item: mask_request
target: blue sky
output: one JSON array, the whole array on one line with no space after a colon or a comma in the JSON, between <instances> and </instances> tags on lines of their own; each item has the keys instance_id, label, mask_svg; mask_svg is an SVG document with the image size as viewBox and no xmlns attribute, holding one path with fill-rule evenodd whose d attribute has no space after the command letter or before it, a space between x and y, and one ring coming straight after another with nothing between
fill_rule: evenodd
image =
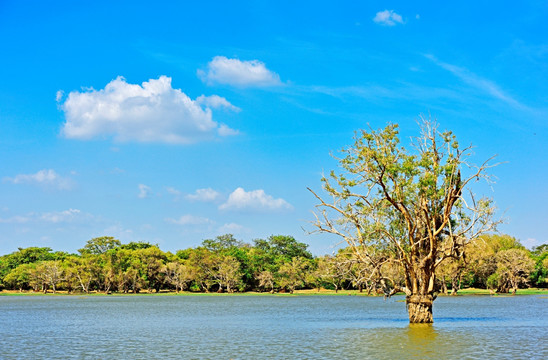
<instances>
[{"instance_id":1,"label":"blue sky","mask_svg":"<svg viewBox=\"0 0 548 360\"><path fill-rule=\"evenodd\" d=\"M466 1L448 5L429 2L328 1L170 2L57 2L7 1L0 2L0 151L2 155L0 190L0 254L29 246L50 246L56 250L75 251L95 236L114 236L123 241L148 241L170 251L199 245L203 239L230 232L244 241L285 233L305 242L315 254L331 253L338 239L306 234L302 228L309 229L315 200L305 187L320 188L321 173L337 167L330 154L352 143L353 131L365 127L382 128L389 122L399 122L403 139L416 134L419 114L436 116L441 128L453 130L462 144L475 144L474 161L479 163L495 154L503 164L490 171L498 180L492 187L480 185L474 189L479 194L493 197L506 223L499 228L530 246L546 243L547 197L548 53L548 5L545 1L491 2Z\"/></svg>"}]
</instances>

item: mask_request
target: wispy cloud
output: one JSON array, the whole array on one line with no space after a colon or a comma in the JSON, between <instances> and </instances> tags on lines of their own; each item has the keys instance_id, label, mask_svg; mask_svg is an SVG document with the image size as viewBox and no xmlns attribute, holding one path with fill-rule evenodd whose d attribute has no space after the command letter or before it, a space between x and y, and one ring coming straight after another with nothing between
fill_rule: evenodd
<instances>
[{"instance_id":1,"label":"wispy cloud","mask_svg":"<svg viewBox=\"0 0 548 360\"><path fill-rule=\"evenodd\" d=\"M173 196L173 200L175 201L179 201L183 193L175 188L171 187L166 187L166 191Z\"/></svg>"},{"instance_id":2,"label":"wispy cloud","mask_svg":"<svg viewBox=\"0 0 548 360\"><path fill-rule=\"evenodd\" d=\"M373 19L374 22L381 25L388 26L394 26L399 23L400 24L404 24L403 17L392 10L385 10L383 11L377 12L375 17Z\"/></svg>"},{"instance_id":3,"label":"wispy cloud","mask_svg":"<svg viewBox=\"0 0 548 360\"><path fill-rule=\"evenodd\" d=\"M196 201L209 202L214 201L218 198L220 194L216 191L210 188L204 188L202 189L198 189L194 192L196 193L186 195L187 200Z\"/></svg>"},{"instance_id":4,"label":"wispy cloud","mask_svg":"<svg viewBox=\"0 0 548 360\"><path fill-rule=\"evenodd\" d=\"M461 96L458 92L452 90L439 87L432 87L422 86L412 83L401 82L388 86L373 85L353 86L322 86L320 85L295 87L299 93L314 93L324 95L343 100L354 97L354 98L363 99L367 101L376 102L382 101L387 99L406 100L414 100L419 99L421 100L443 98L457 98ZM322 113L318 110L313 112Z\"/></svg>"},{"instance_id":5,"label":"wispy cloud","mask_svg":"<svg viewBox=\"0 0 548 360\"><path fill-rule=\"evenodd\" d=\"M138 197L139 198L143 199L148 197L150 193L151 189L149 186L143 184L139 184L138 187L139 190Z\"/></svg>"},{"instance_id":6,"label":"wispy cloud","mask_svg":"<svg viewBox=\"0 0 548 360\"><path fill-rule=\"evenodd\" d=\"M56 223L67 222L71 221L78 216L81 212L80 210L76 209L71 209L63 211L43 213L40 217L40 219L47 222Z\"/></svg>"},{"instance_id":7,"label":"wispy cloud","mask_svg":"<svg viewBox=\"0 0 548 360\"><path fill-rule=\"evenodd\" d=\"M468 69L447 63L440 61L434 55L426 54L424 56L438 66L450 72L464 82L486 93L491 96L504 102L514 108L522 110L530 110L527 106L521 103L505 92L495 83L492 81L481 77L469 71Z\"/></svg>"},{"instance_id":8,"label":"wispy cloud","mask_svg":"<svg viewBox=\"0 0 548 360\"><path fill-rule=\"evenodd\" d=\"M62 99L64 95L64 92L62 90L58 90L56 93L56 102L60 102Z\"/></svg>"},{"instance_id":9,"label":"wispy cloud","mask_svg":"<svg viewBox=\"0 0 548 360\"><path fill-rule=\"evenodd\" d=\"M62 190L67 190L73 187L73 182L71 179L61 176L56 172L52 169L44 169L32 174L20 174L13 177L5 177L3 180L6 182L10 182L14 184L30 184L39 185L43 186L56 188Z\"/></svg>"},{"instance_id":10,"label":"wispy cloud","mask_svg":"<svg viewBox=\"0 0 548 360\"><path fill-rule=\"evenodd\" d=\"M235 223L226 223L217 229L218 234L228 234L228 233L232 234L236 234L249 233L250 231L249 229L239 224Z\"/></svg>"},{"instance_id":11,"label":"wispy cloud","mask_svg":"<svg viewBox=\"0 0 548 360\"><path fill-rule=\"evenodd\" d=\"M24 216L18 215L16 216L14 216L6 218L0 218L0 223L11 224L21 224L29 222L32 219L28 216Z\"/></svg>"},{"instance_id":12,"label":"wispy cloud","mask_svg":"<svg viewBox=\"0 0 548 360\"><path fill-rule=\"evenodd\" d=\"M215 222L205 217L193 216L195 215L186 214L188 215L183 215L177 219L170 218L166 218L165 221L168 223L179 225L209 225L214 223Z\"/></svg>"},{"instance_id":13,"label":"wispy cloud","mask_svg":"<svg viewBox=\"0 0 548 360\"><path fill-rule=\"evenodd\" d=\"M0 218L0 223L6 223L19 224L40 222L47 223L57 224L62 223L67 223L72 222L79 219L87 219L94 218L89 214L84 214L79 209L71 209L60 211L45 212L43 213L32 212L25 215L20 215L14 216L7 218Z\"/></svg>"},{"instance_id":14,"label":"wispy cloud","mask_svg":"<svg viewBox=\"0 0 548 360\"><path fill-rule=\"evenodd\" d=\"M288 202L280 198L276 199L266 193L261 189L247 192L243 188L239 187L230 194L228 200L218 207L221 210L254 210L265 211L288 210L293 208Z\"/></svg>"},{"instance_id":15,"label":"wispy cloud","mask_svg":"<svg viewBox=\"0 0 548 360\"><path fill-rule=\"evenodd\" d=\"M157 142L180 144L189 144L216 137L234 134L226 131L227 126L213 121L211 108L222 106L235 108L225 98L217 97L201 98L201 102L194 101L179 89L172 88L170 77L161 76L157 79L151 79L140 84L128 84L123 77L119 77L107 84L104 89L98 90L90 89L70 92L66 100L59 106L65 115L66 120L61 133L68 138L83 140L105 137L113 137L118 141Z\"/></svg>"},{"instance_id":16,"label":"wispy cloud","mask_svg":"<svg viewBox=\"0 0 548 360\"><path fill-rule=\"evenodd\" d=\"M209 85L218 84L223 84L241 87L266 87L282 85L279 75L268 69L264 63L258 60L242 61L238 59L230 59L223 56L216 56L208 63L207 70L198 70L197 74L200 79Z\"/></svg>"},{"instance_id":17,"label":"wispy cloud","mask_svg":"<svg viewBox=\"0 0 548 360\"><path fill-rule=\"evenodd\" d=\"M240 108L233 105L224 98L217 95L213 95L209 96L201 95L196 99L196 103L200 105L214 109L222 108L236 112L240 112L241 110Z\"/></svg>"}]
</instances>

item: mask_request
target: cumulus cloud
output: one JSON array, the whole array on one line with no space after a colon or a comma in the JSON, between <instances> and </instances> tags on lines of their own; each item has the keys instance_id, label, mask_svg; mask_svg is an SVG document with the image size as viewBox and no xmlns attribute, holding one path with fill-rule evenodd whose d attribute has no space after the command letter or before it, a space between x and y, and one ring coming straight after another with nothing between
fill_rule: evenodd
<instances>
[{"instance_id":1,"label":"cumulus cloud","mask_svg":"<svg viewBox=\"0 0 548 360\"><path fill-rule=\"evenodd\" d=\"M150 193L151 189L149 186L143 184L139 184L138 186L139 192L138 197L142 199L148 197Z\"/></svg>"},{"instance_id":2,"label":"cumulus cloud","mask_svg":"<svg viewBox=\"0 0 548 360\"><path fill-rule=\"evenodd\" d=\"M261 87L278 86L282 84L279 75L267 69L264 63L258 60L242 61L238 59L230 59L223 56L215 56L208 64L207 71L201 70L197 70L197 75L206 83L210 85L215 84L224 84L242 87Z\"/></svg>"},{"instance_id":3,"label":"cumulus cloud","mask_svg":"<svg viewBox=\"0 0 548 360\"><path fill-rule=\"evenodd\" d=\"M84 140L105 137L113 137L118 141L157 142L180 144L189 144L219 136L227 136L227 131L219 131L222 124L213 121L211 109L215 106L229 107L233 106L224 98L204 100L200 103L190 98L179 89L172 88L170 77L161 76L157 79L151 79L140 84L128 84L123 77L119 77L107 84L104 89L98 90L90 89L70 92L65 101L59 106L65 115L66 120L61 133L68 138Z\"/></svg>"},{"instance_id":4,"label":"cumulus cloud","mask_svg":"<svg viewBox=\"0 0 548 360\"><path fill-rule=\"evenodd\" d=\"M375 23L387 26L394 26L398 23L403 24L404 22L401 15L398 14L392 10L385 10L383 11L377 12L375 18L374 16L373 20Z\"/></svg>"},{"instance_id":5,"label":"cumulus cloud","mask_svg":"<svg viewBox=\"0 0 548 360\"><path fill-rule=\"evenodd\" d=\"M4 181L13 183L14 184L32 184L52 187L64 190L70 189L72 186L72 181L68 178L62 177L52 169L44 169L32 174L20 174L13 177L5 177Z\"/></svg>"},{"instance_id":6,"label":"cumulus cloud","mask_svg":"<svg viewBox=\"0 0 548 360\"><path fill-rule=\"evenodd\" d=\"M253 210L266 211L285 210L292 209L291 205L283 199L280 198L276 199L265 193L262 189L246 192L243 188L239 187L230 194L228 200L218 207L221 210Z\"/></svg>"},{"instance_id":7,"label":"cumulus cloud","mask_svg":"<svg viewBox=\"0 0 548 360\"><path fill-rule=\"evenodd\" d=\"M210 202L216 200L219 196L220 194L216 191L210 188L205 188L203 189L198 189L194 192L196 193L186 195L187 200L196 201Z\"/></svg>"},{"instance_id":8,"label":"cumulus cloud","mask_svg":"<svg viewBox=\"0 0 548 360\"><path fill-rule=\"evenodd\" d=\"M189 214L185 215L184 215L177 219L168 218L164 220L168 223L180 225L205 225L214 223L213 221L207 218L203 217L194 216Z\"/></svg>"},{"instance_id":9,"label":"cumulus cloud","mask_svg":"<svg viewBox=\"0 0 548 360\"><path fill-rule=\"evenodd\" d=\"M196 99L196 103L213 109L223 108L229 110L236 112L242 111L240 108L233 105L224 98L217 95L213 95L209 96L201 95Z\"/></svg>"}]
</instances>

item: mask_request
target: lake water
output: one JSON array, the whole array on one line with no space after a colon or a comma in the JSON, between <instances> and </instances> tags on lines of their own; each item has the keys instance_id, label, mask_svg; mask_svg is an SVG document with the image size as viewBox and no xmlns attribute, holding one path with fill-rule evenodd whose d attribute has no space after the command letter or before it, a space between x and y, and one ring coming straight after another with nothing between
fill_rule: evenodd
<instances>
[{"instance_id":1,"label":"lake water","mask_svg":"<svg viewBox=\"0 0 548 360\"><path fill-rule=\"evenodd\" d=\"M26 297L0 296L0 359L297 359L548 359L548 298L544 296L491 297L487 296L441 297L434 302L434 325L409 325L403 297L397 296L385 301L379 297L341 296L114 296L30 296Z\"/></svg>"}]
</instances>

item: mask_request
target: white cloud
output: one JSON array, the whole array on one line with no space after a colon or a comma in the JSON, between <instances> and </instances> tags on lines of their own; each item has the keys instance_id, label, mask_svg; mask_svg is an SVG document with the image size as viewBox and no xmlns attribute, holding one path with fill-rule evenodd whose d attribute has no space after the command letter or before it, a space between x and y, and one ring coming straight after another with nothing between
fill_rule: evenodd
<instances>
[{"instance_id":1,"label":"white cloud","mask_svg":"<svg viewBox=\"0 0 548 360\"><path fill-rule=\"evenodd\" d=\"M171 77L161 76L157 79L151 79L142 83L142 85L127 83L123 77L119 77L109 83L101 90L88 89L81 92L76 91L70 92L65 102L61 104L61 108L64 112L66 120L61 133L68 138L85 140L101 137L113 137L118 141L159 142L181 144L188 144L212 138L217 135L225 136L226 132L220 133L220 125L212 119L211 106L204 103L205 109L198 102L191 99L179 89L171 88ZM233 106L225 99L225 106ZM222 102L217 98L218 107ZM215 103L213 99L209 102Z\"/></svg>"},{"instance_id":2,"label":"white cloud","mask_svg":"<svg viewBox=\"0 0 548 360\"><path fill-rule=\"evenodd\" d=\"M227 126L223 124L221 124L218 131L220 136L231 136L240 134L241 133L237 130L232 129Z\"/></svg>"},{"instance_id":3,"label":"white cloud","mask_svg":"<svg viewBox=\"0 0 548 360\"><path fill-rule=\"evenodd\" d=\"M210 202L215 200L219 197L219 193L216 191L210 188L206 188L202 189L197 189L194 194L189 194L185 197L189 200L193 201L197 201Z\"/></svg>"},{"instance_id":4,"label":"white cloud","mask_svg":"<svg viewBox=\"0 0 548 360\"><path fill-rule=\"evenodd\" d=\"M56 93L56 102L60 102L62 99L64 95L64 92L62 90L58 90Z\"/></svg>"},{"instance_id":5,"label":"white cloud","mask_svg":"<svg viewBox=\"0 0 548 360\"><path fill-rule=\"evenodd\" d=\"M150 193L151 188L150 187L143 184L140 184L138 185L139 191L138 197L142 199L148 197Z\"/></svg>"},{"instance_id":6,"label":"white cloud","mask_svg":"<svg viewBox=\"0 0 548 360\"><path fill-rule=\"evenodd\" d=\"M204 82L210 85L215 84L226 84L241 87L259 87L278 86L282 84L279 75L267 69L264 63L257 60L246 61L242 61L238 59L229 59L223 56L215 56L208 64L207 72L198 69L197 74Z\"/></svg>"},{"instance_id":7,"label":"white cloud","mask_svg":"<svg viewBox=\"0 0 548 360\"><path fill-rule=\"evenodd\" d=\"M218 228L217 231L220 234L235 234L248 233L249 231L250 230L241 225L234 223L227 223Z\"/></svg>"},{"instance_id":8,"label":"white cloud","mask_svg":"<svg viewBox=\"0 0 548 360\"><path fill-rule=\"evenodd\" d=\"M63 190L71 189L72 185L72 181L68 178L63 177L58 174L52 169L44 169L32 174L19 174L12 178L8 177L4 177L4 181L10 182L14 184L34 184L53 187Z\"/></svg>"},{"instance_id":9,"label":"white cloud","mask_svg":"<svg viewBox=\"0 0 548 360\"><path fill-rule=\"evenodd\" d=\"M239 187L230 194L228 200L223 204L219 206L219 210L283 210L292 209L291 205L283 199L275 199L271 196L266 194L262 189L246 192L243 188Z\"/></svg>"},{"instance_id":10,"label":"white cloud","mask_svg":"<svg viewBox=\"0 0 548 360\"><path fill-rule=\"evenodd\" d=\"M395 26L397 22L398 23L402 24L404 23L401 15L398 14L392 10L385 10L383 11L377 12L375 18L374 16L373 20L375 23L387 26Z\"/></svg>"},{"instance_id":11,"label":"white cloud","mask_svg":"<svg viewBox=\"0 0 548 360\"><path fill-rule=\"evenodd\" d=\"M211 220L207 218L203 217L199 217L187 214L182 216L178 219L167 218L165 221L172 224L183 225L203 225L211 224L215 223Z\"/></svg>"},{"instance_id":12,"label":"white cloud","mask_svg":"<svg viewBox=\"0 0 548 360\"><path fill-rule=\"evenodd\" d=\"M71 221L77 216L81 213L81 211L77 209L71 209L67 210L58 212L52 212L44 213L40 215L40 219L47 222L56 223L67 222Z\"/></svg>"},{"instance_id":13,"label":"white cloud","mask_svg":"<svg viewBox=\"0 0 548 360\"><path fill-rule=\"evenodd\" d=\"M241 110L240 108L233 105L224 98L217 95L213 95L209 96L202 95L196 98L196 103L213 109L224 108L236 112L240 112Z\"/></svg>"}]
</instances>

